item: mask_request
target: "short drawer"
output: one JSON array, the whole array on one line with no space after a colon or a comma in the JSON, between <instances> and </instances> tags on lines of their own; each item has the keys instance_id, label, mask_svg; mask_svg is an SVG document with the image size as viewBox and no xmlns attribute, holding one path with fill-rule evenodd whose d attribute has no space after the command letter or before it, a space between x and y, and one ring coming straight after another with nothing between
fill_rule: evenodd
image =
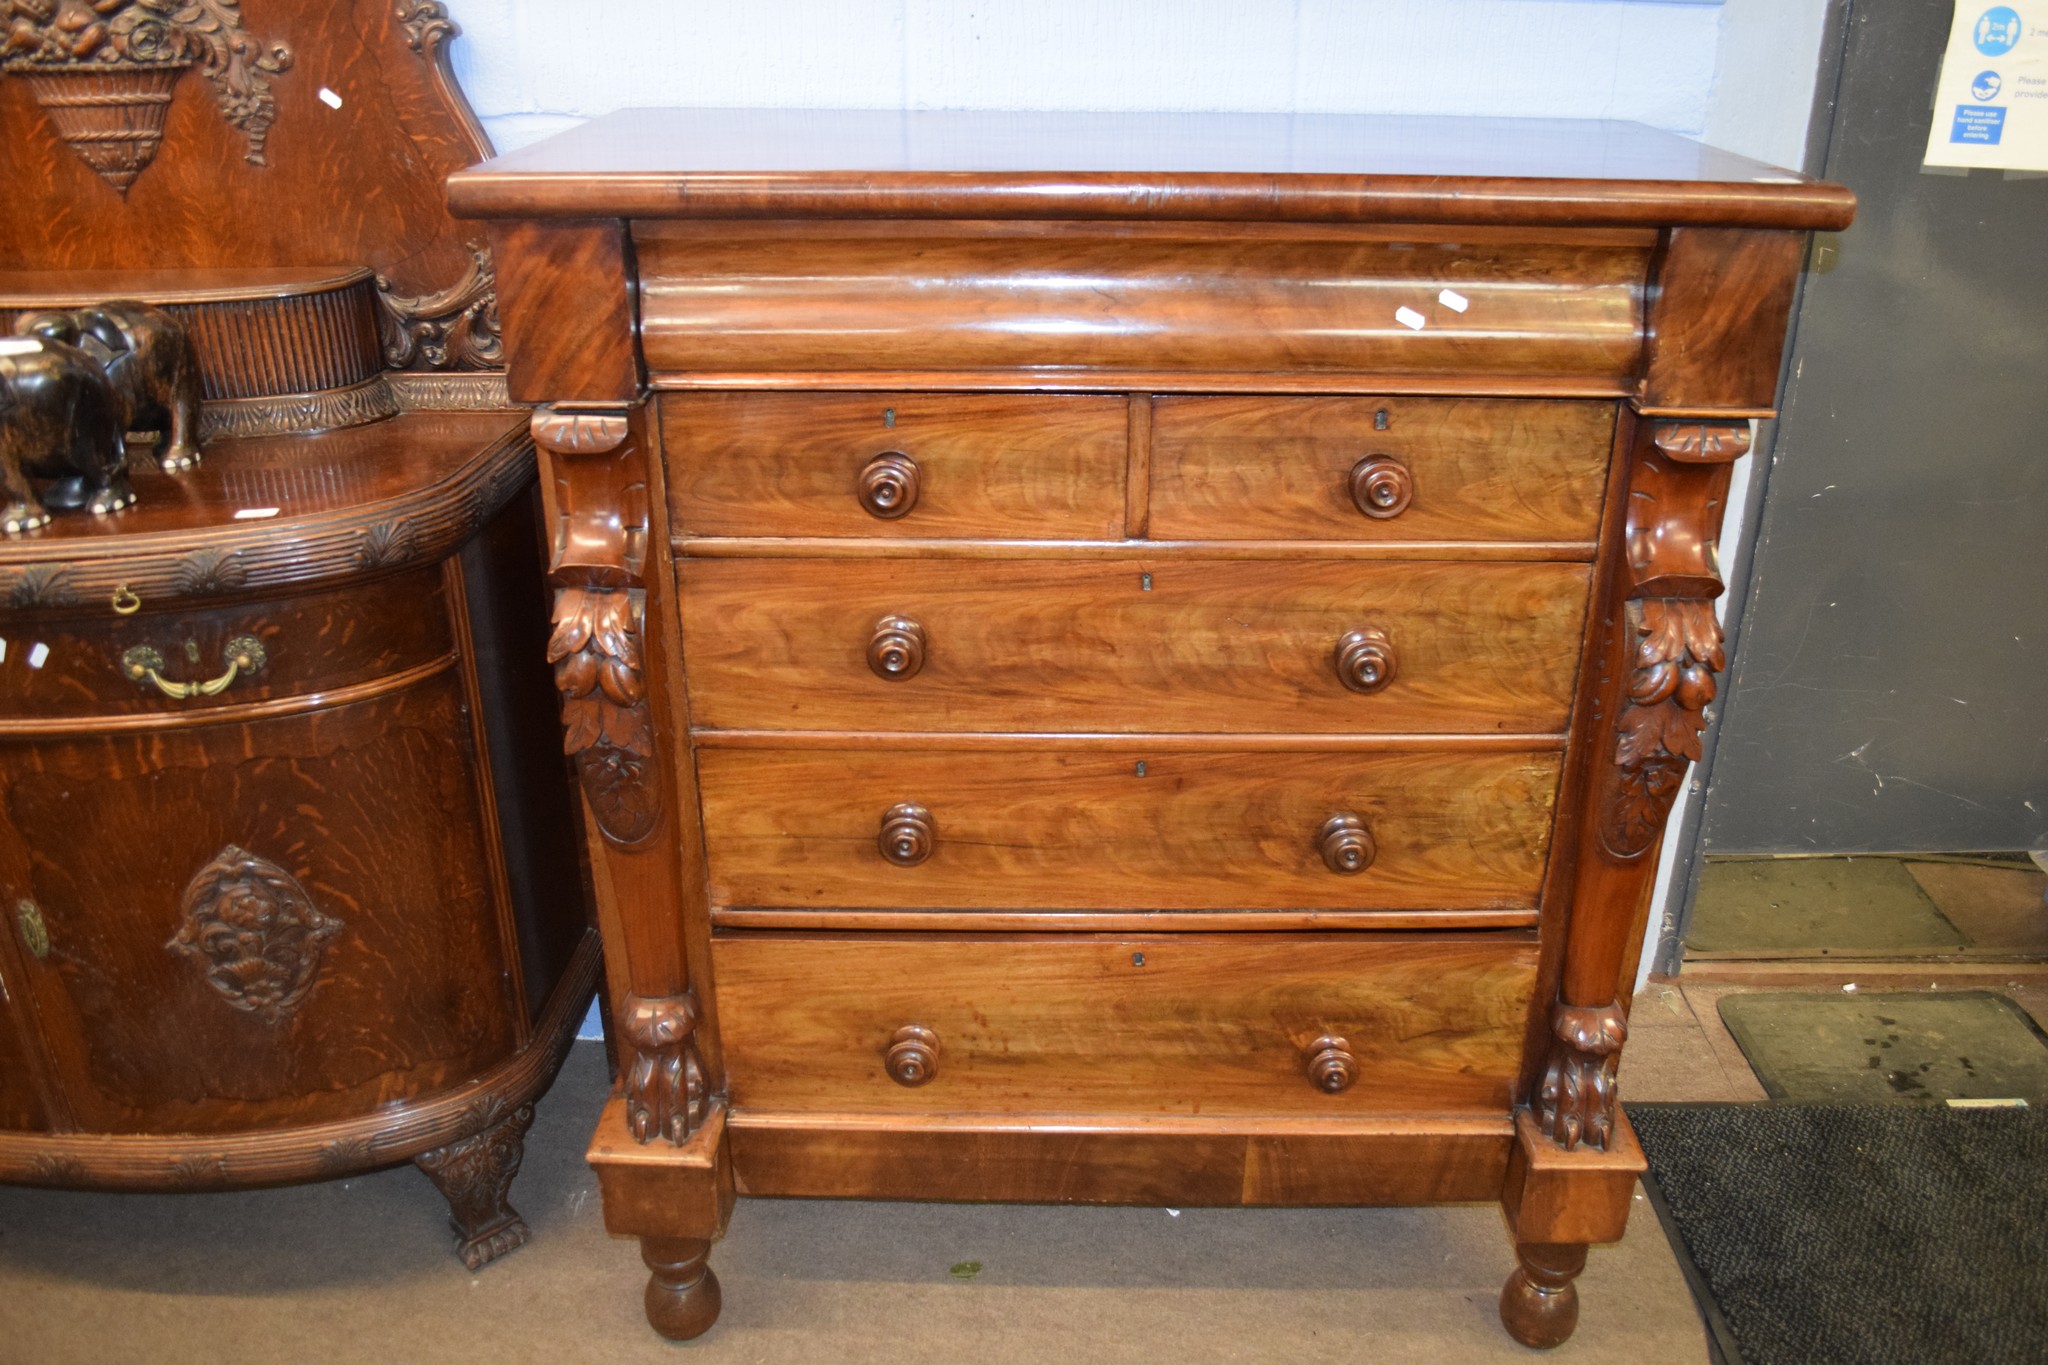
<instances>
[{"instance_id":1,"label":"short drawer","mask_svg":"<svg viewBox=\"0 0 2048 1365\"><path fill-rule=\"evenodd\" d=\"M876 1112L1344 1115L1504 1111L1520 1059L1538 962L1534 936L1042 936L943 938L731 934L714 938L712 959L732 1103L739 1109Z\"/></svg>"},{"instance_id":2,"label":"short drawer","mask_svg":"<svg viewBox=\"0 0 2048 1365\"><path fill-rule=\"evenodd\" d=\"M1114 751L1050 743L1025 750L701 748L698 758L713 903L722 906L944 909L1465 909L1533 907L1537 903L1560 764L1557 751L1502 752L1444 747L1406 752L1206 751L1142 747Z\"/></svg>"},{"instance_id":3,"label":"short drawer","mask_svg":"<svg viewBox=\"0 0 2048 1365\"><path fill-rule=\"evenodd\" d=\"M1616 412L1612 403L1498 399L1213 397L1157 399L1152 417L1150 534L1161 540L1254 539L1591 543L1597 536Z\"/></svg>"},{"instance_id":4,"label":"short drawer","mask_svg":"<svg viewBox=\"0 0 2048 1365\"><path fill-rule=\"evenodd\" d=\"M440 568L436 565L369 582L274 600L117 615L105 607L94 617L52 617L0 629L6 640L6 660L0 664L0 717L28 722L85 717L175 716L317 693L326 694L442 661L454 648Z\"/></svg>"},{"instance_id":5,"label":"short drawer","mask_svg":"<svg viewBox=\"0 0 2048 1365\"><path fill-rule=\"evenodd\" d=\"M1174 558L1145 565L1124 561L966 561L688 560L682 564L684 635L693 718L704 727L910 731L1077 731L1558 733L1565 727L1589 585L1588 566L1574 563L1507 564L1215 561Z\"/></svg>"},{"instance_id":6,"label":"short drawer","mask_svg":"<svg viewBox=\"0 0 2048 1365\"><path fill-rule=\"evenodd\" d=\"M724 537L885 537L1115 539L1124 536L1127 408L1122 398L878 394L667 395L660 402L674 520L685 535Z\"/></svg>"}]
</instances>

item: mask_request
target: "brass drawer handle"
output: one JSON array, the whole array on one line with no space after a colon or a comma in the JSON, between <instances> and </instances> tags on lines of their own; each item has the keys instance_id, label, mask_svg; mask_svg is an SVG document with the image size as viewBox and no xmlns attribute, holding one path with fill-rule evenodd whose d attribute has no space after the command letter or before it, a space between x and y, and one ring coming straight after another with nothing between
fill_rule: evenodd
<instances>
[{"instance_id":1,"label":"brass drawer handle","mask_svg":"<svg viewBox=\"0 0 2048 1365\"><path fill-rule=\"evenodd\" d=\"M212 679L201 682L174 682L162 676L166 665L163 655L151 645L138 645L126 650L120 658L123 672L137 683L154 686L166 696L176 699L220 695L240 677L261 673L267 662L267 650L255 636L242 635L230 639L223 648L224 672Z\"/></svg>"},{"instance_id":2,"label":"brass drawer handle","mask_svg":"<svg viewBox=\"0 0 2048 1365\"><path fill-rule=\"evenodd\" d=\"M870 670L883 680L898 681L915 676L922 669L926 652L926 634L923 627L913 619L901 616L886 616L875 624L866 655Z\"/></svg>"},{"instance_id":3,"label":"brass drawer handle","mask_svg":"<svg viewBox=\"0 0 2048 1365\"><path fill-rule=\"evenodd\" d=\"M1349 811L1332 814L1324 823L1317 836L1317 847L1326 866L1333 872L1343 875L1355 875L1369 868L1377 855L1375 841L1361 818Z\"/></svg>"},{"instance_id":4,"label":"brass drawer handle","mask_svg":"<svg viewBox=\"0 0 2048 1365\"><path fill-rule=\"evenodd\" d=\"M1410 506L1414 495L1413 476L1400 461L1386 455L1369 455L1355 464L1349 477L1350 495L1358 510L1368 517L1381 520L1397 517Z\"/></svg>"},{"instance_id":5,"label":"brass drawer handle","mask_svg":"<svg viewBox=\"0 0 2048 1365\"><path fill-rule=\"evenodd\" d=\"M1307 1070L1309 1078L1318 1090L1332 1095L1349 1089L1357 1077L1358 1066L1346 1039L1326 1034L1310 1044Z\"/></svg>"},{"instance_id":6,"label":"brass drawer handle","mask_svg":"<svg viewBox=\"0 0 2048 1365\"><path fill-rule=\"evenodd\" d=\"M940 1042L935 1032L921 1025L907 1025L897 1030L885 1055L885 1068L892 1079L906 1087L921 1086L936 1077Z\"/></svg>"},{"instance_id":7,"label":"brass drawer handle","mask_svg":"<svg viewBox=\"0 0 2048 1365\"><path fill-rule=\"evenodd\" d=\"M1398 657L1388 634L1376 627L1348 632L1339 640L1335 654L1335 667L1339 680L1351 691L1368 694L1382 690L1394 680L1398 670Z\"/></svg>"},{"instance_id":8,"label":"brass drawer handle","mask_svg":"<svg viewBox=\"0 0 2048 1365\"><path fill-rule=\"evenodd\" d=\"M935 826L929 809L913 803L898 803L885 812L878 837L878 849L883 857L897 866L912 867L924 862L932 853L936 838Z\"/></svg>"},{"instance_id":9,"label":"brass drawer handle","mask_svg":"<svg viewBox=\"0 0 2048 1365\"><path fill-rule=\"evenodd\" d=\"M861 507L878 519L895 519L904 516L916 506L920 489L920 470L915 460L903 451L888 451L874 456L859 472L856 491Z\"/></svg>"}]
</instances>

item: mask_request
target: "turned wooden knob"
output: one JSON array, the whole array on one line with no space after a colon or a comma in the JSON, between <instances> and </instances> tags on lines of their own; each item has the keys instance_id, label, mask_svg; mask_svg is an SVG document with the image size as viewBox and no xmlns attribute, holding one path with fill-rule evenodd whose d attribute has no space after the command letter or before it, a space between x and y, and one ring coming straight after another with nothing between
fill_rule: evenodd
<instances>
[{"instance_id":1,"label":"turned wooden knob","mask_svg":"<svg viewBox=\"0 0 2048 1365\"><path fill-rule=\"evenodd\" d=\"M1356 462L1348 479L1351 496L1360 513L1375 519L1390 519L1400 515L1412 502L1414 491L1412 474L1401 462L1385 455L1370 455Z\"/></svg>"},{"instance_id":2,"label":"turned wooden knob","mask_svg":"<svg viewBox=\"0 0 2048 1365\"><path fill-rule=\"evenodd\" d=\"M1318 849L1325 864L1333 872L1345 875L1359 874L1371 865L1376 855L1376 847L1372 836L1360 817L1353 813L1341 812L1330 816L1321 827L1318 836Z\"/></svg>"},{"instance_id":3,"label":"turned wooden knob","mask_svg":"<svg viewBox=\"0 0 2048 1365\"><path fill-rule=\"evenodd\" d=\"M1387 632L1374 628L1350 631L1339 640L1335 653L1335 669L1340 680L1348 689L1361 693L1372 693L1383 689L1395 678L1398 668L1398 658Z\"/></svg>"},{"instance_id":4,"label":"turned wooden knob","mask_svg":"<svg viewBox=\"0 0 2048 1365\"><path fill-rule=\"evenodd\" d=\"M891 807L884 815L878 838L878 847L882 856L893 864L904 867L916 866L929 858L935 845L936 833L930 810L920 805L909 803L901 803Z\"/></svg>"},{"instance_id":5,"label":"turned wooden knob","mask_svg":"<svg viewBox=\"0 0 2048 1365\"><path fill-rule=\"evenodd\" d=\"M860 470L856 491L859 502L870 515L882 519L900 518L913 509L918 499L920 486L920 471L915 459L902 451L888 451L875 456Z\"/></svg>"},{"instance_id":6,"label":"turned wooden knob","mask_svg":"<svg viewBox=\"0 0 2048 1365\"><path fill-rule=\"evenodd\" d=\"M1307 1070L1310 1079L1317 1089L1330 1094L1342 1093L1355 1082L1358 1068L1345 1038L1326 1035L1309 1044Z\"/></svg>"},{"instance_id":7,"label":"turned wooden knob","mask_svg":"<svg viewBox=\"0 0 2048 1365\"><path fill-rule=\"evenodd\" d=\"M908 1088L923 1085L935 1077L940 1049L939 1039L933 1031L920 1025L907 1025L897 1030L885 1055L885 1068L892 1079Z\"/></svg>"},{"instance_id":8,"label":"turned wooden knob","mask_svg":"<svg viewBox=\"0 0 2048 1365\"><path fill-rule=\"evenodd\" d=\"M924 628L913 619L901 616L886 616L876 623L867 650L867 661L872 671L880 678L893 681L908 679L920 671L925 660L926 638Z\"/></svg>"}]
</instances>

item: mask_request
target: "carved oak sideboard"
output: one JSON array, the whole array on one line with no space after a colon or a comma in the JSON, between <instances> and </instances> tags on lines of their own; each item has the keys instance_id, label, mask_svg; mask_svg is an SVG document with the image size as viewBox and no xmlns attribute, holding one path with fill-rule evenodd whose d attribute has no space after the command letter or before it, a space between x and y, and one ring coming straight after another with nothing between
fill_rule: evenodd
<instances>
[{"instance_id":1,"label":"carved oak sideboard","mask_svg":"<svg viewBox=\"0 0 2048 1365\"><path fill-rule=\"evenodd\" d=\"M650 1321L673 1338L705 1331L720 1305L707 1257L739 1194L1222 1205L1501 1202L1517 1254L1500 1310L1519 1341L1551 1346L1571 1333L1586 1245L1620 1236L1641 1158L1613 1084L1657 846L1723 664L1714 545L1731 468L1774 400L1787 315L1809 230L1847 225L1850 194L1634 125L1352 118L630 111L450 178L456 214L490 221L513 396L533 403L552 533L553 664L588 809L625 1074L591 1145L611 1229L642 1239Z\"/></svg>"},{"instance_id":2,"label":"carved oak sideboard","mask_svg":"<svg viewBox=\"0 0 2048 1365\"><path fill-rule=\"evenodd\" d=\"M412 1160L448 1198L461 1258L474 1269L527 1237L508 1195L533 1107L565 1053L599 976L571 779L555 723L532 439L501 372L491 260L481 233L446 214L441 177L489 151L446 65L453 25L428 0L253 0L190 4L14 4L0 64L0 131L9 172L0 204L0 381L0 559L0 1180L82 1188L215 1189L325 1178ZM36 353L39 318L124 298L160 309L101 312L172 320L191 343L202 403L167 442L159 461L128 443L134 506L40 514L8 356Z\"/></svg>"}]
</instances>

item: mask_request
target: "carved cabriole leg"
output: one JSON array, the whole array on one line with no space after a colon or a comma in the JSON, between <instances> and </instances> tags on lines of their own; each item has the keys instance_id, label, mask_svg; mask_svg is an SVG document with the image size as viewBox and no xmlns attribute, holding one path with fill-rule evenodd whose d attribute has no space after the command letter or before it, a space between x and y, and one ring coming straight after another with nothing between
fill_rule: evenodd
<instances>
[{"instance_id":1,"label":"carved cabriole leg","mask_svg":"<svg viewBox=\"0 0 2048 1365\"><path fill-rule=\"evenodd\" d=\"M525 1244L531 1236L527 1224L508 1201L509 1189L523 1158L523 1139L535 1116L532 1104L524 1104L474 1135L418 1155L414 1163L437 1186L451 1208L450 1224L457 1236L457 1254L472 1272Z\"/></svg>"},{"instance_id":2,"label":"carved cabriole leg","mask_svg":"<svg viewBox=\"0 0 2048 1365\"><path fill-rule=\"evenodd\" d=\"M641 1255L651 1274L645 1293L645 1309L648 1322L665 1338L681 1341L701 1336L715 1322L721 1307L721 1292L718 1280L707 1263L711 1242L699 1238L641 1238Z\"/></svg>"},{"instance_id":3,"label":"carved cabriole leg","mask_svg":"<svg viewBox=\"0 0 2048 1365\"><path fill-rule=\"evenodd\" d=\"M621 1090L605 1108L590 1150L611 1232L642 1238L652 1276L645 1303L651 1324L666 1336L697 1336L716 1319L720 1299L704 1259L731 1214L733 1187L717 1093L716 1053L704 1050L703 1013L689 971L690 932L708 924L700 831L690 818L698 806L674 655L675 608L659 467L643 406L624 405L580 411L543 408L532 418L553 540L554 632L548 647L562 703L566 752L574 757L593 833L590 843L611 996L616 1004Z\"/></svg>"},{"instance_id":4,"label":"carved cabriole leg","mask_svg":"<svg viewBox=\"0 0 2048 1365\"><path fill-rule=\"evenodd\" d=\"M1700 757L1705 706L1712 700L1725 653L1712 602L1722 591L1715 549L1732 465L1750 446L1748 421L1640 420L1629 464L1624 555L1606 592L1605 614L1612 631L1603 643L1602 672L1613 680L1593 698L1588 809L1580 823L1560 997L1552 1012L1548 1055L1533 1105L1542 1132L1563 1149L1607 1150L1617 1120L1615 1073L1627 1029L1618 983L1650 891L1662 830L1689 763Z\"/></svg>"}]
</instances>

